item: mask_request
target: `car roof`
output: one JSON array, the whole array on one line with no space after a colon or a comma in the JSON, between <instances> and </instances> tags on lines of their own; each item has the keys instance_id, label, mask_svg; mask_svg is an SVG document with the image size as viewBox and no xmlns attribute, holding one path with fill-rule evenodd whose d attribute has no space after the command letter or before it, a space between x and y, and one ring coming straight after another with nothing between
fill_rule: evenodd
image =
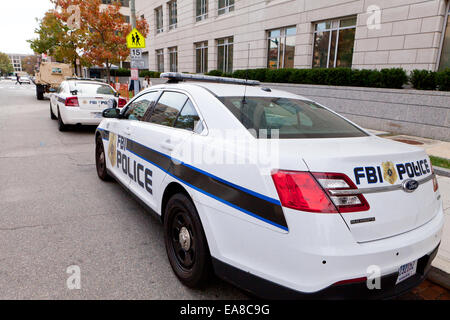
<instances>
[{"instance_id":1,"label":"car roof","mask_svg":"<svg viewBox=\"0 0 450 320\"><path fill-rule=\"evenodd\" d=\"M245 91L245 96L270 97L277 97L306 100L311 101L308 98L285 91L271 88L266 86L262 86L230 84L212 82L194 81L186 81L188 82L168 83L150 87L154 89L157 88L171 89L170 88L186 90L189 91L189 88L196 87L201 87L216 96L221 97L243 96ZM266 89L270 88L270 90Z\"/></svg>"},{"instance_id":2,"label":"car roof","mask_svg":"<svg viewBox=\"0 0 450 320\"><path fill-rule=\"evenodd\" d=\"M106 83L101 81L89 80L80 80L72 79L70 80L65 80L69 83L75 83L92 84L96 84L99 85L97 84L109 85Z\"/></svg>"}]
</instances>

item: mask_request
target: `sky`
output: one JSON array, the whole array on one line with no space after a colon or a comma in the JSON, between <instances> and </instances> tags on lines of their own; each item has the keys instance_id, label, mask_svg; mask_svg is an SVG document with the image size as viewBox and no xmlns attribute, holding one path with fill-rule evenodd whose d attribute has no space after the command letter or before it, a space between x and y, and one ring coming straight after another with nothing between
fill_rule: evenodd
<instances>
[{"instance_id":1,"label":"sky","mask_svg":"<svg viewBox=\"0 0 450 320\"><path fill-rule=\"evenodd\" d=\"M0 52L9 53L20 53L29 54L33 53L26 40L36 37L34 30L38 25L35 18L42 18L47 10L53 7L49 0L0 0Z\"/></svg>"}]
</instances>

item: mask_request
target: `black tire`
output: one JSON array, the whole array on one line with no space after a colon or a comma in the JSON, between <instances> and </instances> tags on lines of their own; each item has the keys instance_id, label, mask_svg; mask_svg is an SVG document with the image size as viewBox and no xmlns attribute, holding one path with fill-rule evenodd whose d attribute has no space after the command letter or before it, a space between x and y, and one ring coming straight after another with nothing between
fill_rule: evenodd
<instances>
[{"instance_id":1,"label":"black tire","mask_svg":"<svg viewBox=\"0 0 450 320\"><path fill-rule=\"evenodd\" d=\"M38 100L43 100L44 98L44 90L43 86L39 85L36 85L36 95Z\"/></svg>"},{"instance_id":2,"label":"black tire","mask_svg":"<svg viewBox=\"0 0 450 320\"><path fill-rule=\"evenodd\" d=\"M112 179L111 178L107 172L106 165L106 155L105 153L102 139L100 135L98 135L96 139L96 147L95 151L96 165L97 173L99 178L104 181L108 181Z\"/></svg>"},{"instance_id":3,"label":"black tire","mask_svg":"<svg viewBox=\"0 0 450 320\"><path fill-rule=\"evenodd\" d=\"M164 221L164 230L165 244L168 257L173 270L176 275L183 284L192 288L197 288L203 286L207 281L211 274L211 260L208 246L201 222L194 205L190 199L182 193L178 193L171 197L166 206ZM189 236L189 240L182 238L181 233L186 235L186 231Z\"/></svg>"},{"instance_id":4,"label":"black tire","mask_svg":"<svg viewBox=\"0 0 450 320\"><path fill-rule=\"evenodd\" d=\"M58 126L59 132L60 130L62 132L67 131L67 125L65 125L63 121L60 113L59 108L58 109Z\"/></svg>"},{"instance_id":5,"label":"black tire","mask_svg":"<svg viewBox=\"0 0 450 320\"><path fill-rule=\"evenodd\" d=\"M50 103L50 117L52 120L56 120L57 118L53 112L52 110L51 101Z\"/></svg>"}]
</instances>

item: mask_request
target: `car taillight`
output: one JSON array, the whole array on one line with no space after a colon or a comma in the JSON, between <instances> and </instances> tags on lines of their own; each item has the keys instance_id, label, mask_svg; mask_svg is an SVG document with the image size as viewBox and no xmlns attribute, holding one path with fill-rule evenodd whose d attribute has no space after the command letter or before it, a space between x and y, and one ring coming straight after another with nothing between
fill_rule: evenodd
<instances>
[{"instance_id":1,"label":"car taillight","mask_svg":"<svg viewBox=\"0 0 450 320\"><path fill-rule=\"evenodd\" d=\"M78 99L77 97L69 97L67 98L66 98L65 102L65 106L76 107L78 107L79 106Z\"/></svg>"},{"instance_id":2,"label":"car taillight","mask_svg":"<svg viewBox=\"0 0 450 320\"><path fill-rule=\"evenodd\" d=\"M346 175L337 173L317 173L279 170L272 173L272 178L274 182L282 205L286 207L302 211L322 213L336 213L365 211L370 208L366 200L362 195L357 193L358 189L354 184Z\"/></svg>"},{"instance_id":3,"label":"car taillight","mask_svg":"<svg viewBox=\"0 0 450 320\"><path fill-rule=\"evenodd\" d=\"M118 101L118 107L121 108L125 106L127 102L126 99L122 98L119 98Z\"/></svg>"},{"instance_id":4,"label":"car taillight","mask_svg":"<svg viewBox=\"0 0 450 320\"><path fill-rule=\"evenodd\" d=\"M321 173L313 172L314 176L330 197L331 200L338 209L339 213L366 211L370 209L370 207L364 196L359 192L357 187L346 174L338 173Z\"/></svg>"},{"instance_id":5,"label":"car taillight","mask_svg":"<svg viewBox=\"0 0 450 320\"><path fill-rule=\"evenodd\" d=\"M433 183L433 190L435 193L438 189L438 184L436 175L434 173L434 169L432 165L431 166L431 171L433 175L434 175L432 179Z\"/></svg>"},{"instance_id":6,"label":"car taillight","mask_svg":"<svg viewBox=\"0 0 450 320\"><path fill-rule=\"evenodd\" d=\"M303 211L325 213L338 213L336 208L313 176L308 172L302 172L278 170L272 173L272 177L282 205L289 208Z\"/></svg>"}]
</instances>

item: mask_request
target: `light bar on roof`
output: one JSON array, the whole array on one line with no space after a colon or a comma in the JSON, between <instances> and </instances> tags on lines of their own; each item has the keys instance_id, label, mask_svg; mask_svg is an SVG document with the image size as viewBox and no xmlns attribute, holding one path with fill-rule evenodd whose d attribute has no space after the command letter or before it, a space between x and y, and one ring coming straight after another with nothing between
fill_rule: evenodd
<instances>
[{"instance_id":1,"label":"light bar on roof","mask_svg":"<svg viewBox=\"0 0 450 320\"><path fill-rule=\"evenodd\" d=\"M187 80L198 81L214 82L219 83L237 84L246 85L259 85L261 82L254 80L250 80L231 78L212 76L193 74L187 74L175 72L168 72L160 74L160 78L166 78L170 80L181 81Z\"/></svg>"}]
</instances>

